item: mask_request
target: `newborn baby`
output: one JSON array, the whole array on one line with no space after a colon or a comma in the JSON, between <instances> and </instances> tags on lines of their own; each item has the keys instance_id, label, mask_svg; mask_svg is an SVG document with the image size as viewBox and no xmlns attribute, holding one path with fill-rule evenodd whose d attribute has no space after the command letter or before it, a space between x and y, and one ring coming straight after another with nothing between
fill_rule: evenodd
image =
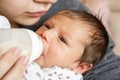
<instances>
[{"instance_id":1,"label":"newborn baby","mask_svg":"<svg viewBox=\"0 0 120 80\"><path fill-rule=\"evenodd\" d=\"M39 41L36 41L38 37L36 38L36 34L29 30L26 29L10 29L10 24L9 24L9 21L4 16L0 16L0 33L2 33L2 34L0 34L0 43L2 43L2 44L0 44L0 48L2 48L4 54L5 53L5 51L8 51L8 49L5 49L9 47L9 48L14 46L17 46L23 48L22 51L23 51L24 55L28 56L30 58L30 61L27 70L26 69L25 75L24 77L23 80L79 80L84 78L82 78L82 75L81 74L79 74L72 71L72 70L66 68L62 68L57 66L53 66L53 67L42 68L40 67L41 66L34 62L35 59L37 59L41 54L43 50L43 43L42 43L42 39L39 37ZM19 35L15 33L13 34L14 31L20 31L22 33L22 31L25 31L28 32L29 35L30 35L31 38L27 40L31 40L32 43L31 45L33 46L31 48L32 48L31 52L29 52L30 51L30 48L29 48L30 46L26 43L30 41L25 41L25 39L23 38L23 40L25 41L25 44L23 42L21 43L21 41L19 39L21 39L20 37L18 40L16 38L12 40L15 40L15 41L10 40L11 38L8 38L8 36L10 37L13 37L13 38L17 36L21 37L20 35L21 35L21 34ZM5 35L6 33L9 34L9 35L7 35L4 37L4 36L2 37L2 35ZM25 53L24 50L27 50L28 49L28 52ZM26 37L25 35L27 34L24 35L22 34L22 37ZM12 42L16 42L17 44L15 44L13 45L13 43ZM26 46L26 48L23 48L24 45ZM10 34L14 36L9 36ZM5 40L3 40L3 37ZM8 41L9 41L9 44L8 44ZM20 44L18 45L19 42ZM6 36L7 38L5 38ZM6 39L8 39L7 41ZM3 42L1 42L3 40ZM8 46L11 45L11 46ZM22 45L22 46L19 46ZM40 48L38 49L38 48ZM2 40L1 39L2 39ZM23 44L22 43L23 43ZM29 43L30 44L30 43ZM29 48L29 49L28 48Z\"/></svg>"}]
</instances>

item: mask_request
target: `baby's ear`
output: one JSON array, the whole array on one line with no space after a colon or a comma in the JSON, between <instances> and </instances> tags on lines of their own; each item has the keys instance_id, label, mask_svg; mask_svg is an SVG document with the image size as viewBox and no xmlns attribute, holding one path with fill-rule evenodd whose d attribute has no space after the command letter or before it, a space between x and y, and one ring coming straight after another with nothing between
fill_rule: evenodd
<instances>
[{"instance_id":1,"label":"baby's ear","mask_svg":"<svg viewBox=\"0 0 120 80\"><path fill-rule=\"evenodd\" d=\"M75 69L72 70L79 73L85 73L85 72L90 70L93 66L93 64L89 64L82 62L84 63L80 63Z\"/></svg>"}]
</instances>

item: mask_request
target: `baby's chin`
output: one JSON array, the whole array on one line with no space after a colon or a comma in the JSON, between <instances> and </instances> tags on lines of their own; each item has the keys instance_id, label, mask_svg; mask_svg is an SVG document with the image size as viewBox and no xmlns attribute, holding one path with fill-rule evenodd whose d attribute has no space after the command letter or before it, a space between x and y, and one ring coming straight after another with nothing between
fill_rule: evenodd
<instances>
[{"instance_id":1,"label":"baby's chin","mask_svg":"<svg viewBox=\"0 0 120 80\"><path fill-rule=\"evenodd\" d=\"M44 56L42 52L41 56L40 54L38 58L33 61L37 61L35 60L40 61L43 56Z\"/></svg>"},{"instance_id":2,"label":"baby's chin","mask_svg":"<svg viewBox=\"0 0 120 80\"><path fill-rule=\"evenodd\" d=\"M35 60L33 61L35 62L42 68L44 68L45 67L43 63L44 63L43 56L42 54L41 56L40 56Z\"/></svg>"}]
</instances>

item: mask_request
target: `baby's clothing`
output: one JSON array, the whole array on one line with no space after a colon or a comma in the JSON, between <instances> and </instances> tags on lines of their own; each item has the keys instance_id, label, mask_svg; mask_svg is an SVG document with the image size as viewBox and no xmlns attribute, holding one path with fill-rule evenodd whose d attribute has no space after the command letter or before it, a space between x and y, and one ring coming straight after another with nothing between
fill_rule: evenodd
<instances>
[{"instance_id":1,"label":"baby's clothing","mask_svg":"<svg viewBox=\"0 0 120 80\"><path fill-rule=\"evenodd\" d=\"M81 74L79 72L79 74L72 71L72 70L65 68L57 67L57 66L46 68L41 69L41 67L37 64L35 62L31 62L28 67L26 71L25 76L23 80L83 80L83 78Z\"/></svg>"}]
</instances>

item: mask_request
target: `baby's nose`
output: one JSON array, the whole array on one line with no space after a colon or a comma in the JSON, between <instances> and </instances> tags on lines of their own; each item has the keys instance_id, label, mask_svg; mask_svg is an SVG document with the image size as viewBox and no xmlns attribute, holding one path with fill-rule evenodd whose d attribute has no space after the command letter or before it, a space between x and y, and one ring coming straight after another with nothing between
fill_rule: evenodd
<instances>
[{"instance_id":1,"label":"baby's nose","mask_svg":"<svg viewBox=\"0 0 120 80\"><path fill-rule=\"evenodd\" d=\"M44 32L43 32L42 36L47 42L51 42L53 39L57 38L57 32L54 30L48 30Z\"/></svg>"}]
</instances>

